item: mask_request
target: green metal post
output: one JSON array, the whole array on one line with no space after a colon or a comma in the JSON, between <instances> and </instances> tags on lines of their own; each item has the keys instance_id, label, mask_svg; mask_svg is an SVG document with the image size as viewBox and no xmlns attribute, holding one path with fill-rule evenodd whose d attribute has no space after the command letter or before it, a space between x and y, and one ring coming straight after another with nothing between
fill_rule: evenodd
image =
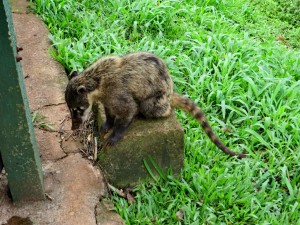
<instances>
[{"instance_id":1,"label":"green metal post","mask_svg":"<svg viewBox=\"0 0 300 225\"><path fill-rule=\"evenodd\" d=\"M17 55L15 37L10 8L8 0L3 0L0 4L0 93L0 149L5 169L8 174L8 180L10 191L15 202L29 200L39 200L44 199L44 192L43 179L40 158L37 150L35 137L25 90L23 76L20 64L16 58Z\"/></svg>"}]
</instances>

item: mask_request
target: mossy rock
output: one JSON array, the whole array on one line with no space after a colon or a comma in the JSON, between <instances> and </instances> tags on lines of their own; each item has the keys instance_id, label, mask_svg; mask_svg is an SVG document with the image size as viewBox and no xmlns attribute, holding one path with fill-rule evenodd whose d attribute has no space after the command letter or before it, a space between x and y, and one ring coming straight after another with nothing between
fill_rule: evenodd
<instances>
[{"instance_id":1,"label":"mossy rock","mask_svg":"<svg viewBox=\"0 0 300 225\"><path fill-rule=\"evenodd\" d=\"M155 119L151 120L147 119L137 118L130 126L123 139L114 146L104 148L98 155L98 163L111 184L118 187L134 186L149 176L149 173L145 167L144 160L147 160L147 164L151 166L153 173L157 174L149 159L149 157L153 159L160 169L166 173L170 168L175 176L179 176L180 172L183 167L184 151L184 134L183 129L180 125L174 113L170 118Z\"/></svg>"}]
</instances>

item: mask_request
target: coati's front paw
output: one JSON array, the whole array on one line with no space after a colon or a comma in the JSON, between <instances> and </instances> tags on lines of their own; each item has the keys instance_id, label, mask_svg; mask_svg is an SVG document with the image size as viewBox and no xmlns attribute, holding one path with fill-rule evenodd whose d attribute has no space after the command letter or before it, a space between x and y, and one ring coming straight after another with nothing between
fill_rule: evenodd
<instances>
[{"instance_id":1,"label":"coati's front paw","mask_svg":"<svg viewBox=\"0 0 300 225\"><path fill-rule=\"evenodd\" d=\"M107 132L108 134L108 132L112 127L113 125L107 122L105 122L101 125L100 130L101 135L103 135L104 136Z\"/></svg>"},{"instance_id":2,"label":"coati's front paw","mask_svg":"<svg viewBox=\"0 0 300 225\"><path fill-rule=\"evenodd\" d=\"M117 135L112 135L108 137L105 143L105 146L112 146L116 144L122 137Z\"/></svg>"}]
</instances>

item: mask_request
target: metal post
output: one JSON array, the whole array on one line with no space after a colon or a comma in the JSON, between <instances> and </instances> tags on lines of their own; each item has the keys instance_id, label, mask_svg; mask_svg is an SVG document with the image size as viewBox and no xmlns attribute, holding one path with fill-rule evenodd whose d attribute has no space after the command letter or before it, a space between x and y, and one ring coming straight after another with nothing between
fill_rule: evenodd
<instances>
[{"instance_id":1,"label":"metal post","mask_svg":"<svg viewBox=\"0 0 300 225\"><path fill-rule=\"evenodd\" d=\"M10 8L8 0L4 0L0 2L0 118L0 150L5 169L8 174L8 180L10 191L14 201L35 200L44 199L44 190L41 164L37 147L27 99L21 67L17 55L15 37Z\"/></svg>"}]
</instances>

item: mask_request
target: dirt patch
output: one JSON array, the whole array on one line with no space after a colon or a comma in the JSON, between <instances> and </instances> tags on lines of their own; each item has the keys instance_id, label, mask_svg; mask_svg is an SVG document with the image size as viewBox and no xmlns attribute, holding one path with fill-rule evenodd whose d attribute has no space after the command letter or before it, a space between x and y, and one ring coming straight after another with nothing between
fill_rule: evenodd
<instances>
[{"instance_id":1,"label":"dirt patch","mask_svg":"<svg viewBox=\"0 0 300 225\"><path fill-rule=\"evenodd\" d=\"M38 117L42 117L41 121L50 125L54 130L59 132L61 130L66 131L70 131L71 129L71 123L69 113L69 111L66 105L67 104L60 104L58 105L43 106L38 110L34 112L36 112Z\"/></svg>"},{"instance_id":2,"label":"dirt patch","mask_svg":"<svg viewBox=\"0 0 300 225\"><path fill-rule=\"evenodd\" d=\"M61 149L59 141L60 141L59 134L55 132L50 132L35 128L35 133L37 141L38 148L40 153L40 156L42 160L57 160L66 156L67 156L65 152Z\"/></svg>"}]
</instances>

